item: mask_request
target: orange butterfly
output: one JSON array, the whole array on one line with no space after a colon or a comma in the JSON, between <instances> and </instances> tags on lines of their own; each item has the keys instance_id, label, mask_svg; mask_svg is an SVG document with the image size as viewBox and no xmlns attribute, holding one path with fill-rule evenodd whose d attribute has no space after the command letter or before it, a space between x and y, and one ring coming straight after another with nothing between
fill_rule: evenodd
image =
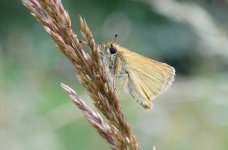
<instances>
[{"instance_id":1,"label":"orange butterfly","mask_svg":"<svg viewBox=\"0 0 228 150\"><path fill-rule=\"evenodd\" d=\"M116 44L114 39L114 41L109 41L104 43L100 45L103 61L109 73L110 80L114 83L114 88L119 87L121 88L126 87L128 91L136 102L140 103L145 109L151 109L153 105L152 100L168 89L174 80L175 73L175 69L167 64L155 61L133 52L128 50L125 48Z\"/></svg>"}]
</instances>

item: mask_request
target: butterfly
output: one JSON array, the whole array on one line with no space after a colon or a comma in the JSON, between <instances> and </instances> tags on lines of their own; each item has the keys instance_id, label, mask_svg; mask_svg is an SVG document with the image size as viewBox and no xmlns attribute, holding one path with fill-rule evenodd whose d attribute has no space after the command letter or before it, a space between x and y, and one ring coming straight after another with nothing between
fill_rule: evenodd
<instances>
[{"instance_id":1,"label":"butterfly","mask_svg":"<svg viewBox=\"0 0 228 150\"><path fill-rule=\"evenodd\" d=\"M104 42L104 43L100 45L100 48L102 59L108 73L109 77L115 88L119 89L126 88L135 101L139 103L146 109L151 109L153 105L152 101L158 96L167 90L170 86L174 80L175 73L175 69L167 64L159 62L143 56L127 49L117 44L114 40Z\"/></svg>"}]
</instances>

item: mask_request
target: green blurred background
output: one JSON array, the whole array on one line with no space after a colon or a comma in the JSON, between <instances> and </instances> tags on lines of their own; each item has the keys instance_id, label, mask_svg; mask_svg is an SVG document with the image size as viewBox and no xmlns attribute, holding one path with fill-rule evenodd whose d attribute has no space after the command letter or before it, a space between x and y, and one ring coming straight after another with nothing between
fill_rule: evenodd
<instances>
[{"instance_id":1,"label":"green blurred background","mask_svg":"<svg viewBox=\"0 0 228 150\"><path fill-rule=\"evenodd\" d=\"M156 99L154 108L150 111L145 111L127 95L121 96L121 104L140 145L142 150L152 150L153 145L159 150L228 150L228 144L228 36L227 32L228 24L228 4L226 0L137 0L61 0L72 19L74 31L79 34L79 15L85 17L98 43L108 39L112 39L117 32L118 36L118 43L134 51L154 59L165 62L175 67L177 72L176 79L172 87L164 94ZM73 66L58 49L39 23L30 15L30 11L25 8L19 0L0 0L0 133L0 150L9 150L95 150L110 149L85 119L82 114L74 105L66 94L60 87L60 82L72 86L86 102L90 104L86 91L77 81Z\"/></svg>"}]
</instances>

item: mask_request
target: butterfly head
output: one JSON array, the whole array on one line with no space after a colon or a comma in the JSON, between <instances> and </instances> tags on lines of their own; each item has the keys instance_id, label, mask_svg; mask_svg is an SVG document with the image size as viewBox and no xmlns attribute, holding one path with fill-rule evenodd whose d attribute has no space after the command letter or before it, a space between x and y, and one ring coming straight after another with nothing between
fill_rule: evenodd
<instances>
[{"instance_id":1,"label":"butterfly head","mask_svg":"<svg viewBox=\"0 0 228 150\"><path fill-rule=\"evenodd\" d=\"M101 44L101 53L103 58L107 60L105 61L109 61L109 63L113 63L111 62L115 61L116 58L118 53L118 45L116 43L117 34L116 34L113 40L110 40L105 42Z\"/></svg>"}]
</instances>

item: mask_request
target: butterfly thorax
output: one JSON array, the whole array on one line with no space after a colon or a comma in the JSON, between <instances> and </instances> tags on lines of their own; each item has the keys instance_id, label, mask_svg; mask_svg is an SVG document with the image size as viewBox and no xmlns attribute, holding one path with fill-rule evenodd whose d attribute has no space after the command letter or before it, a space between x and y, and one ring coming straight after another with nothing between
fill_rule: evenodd
<instances>
[{"instance_id":1,"label":"butterfly thorax","mask_svg":"<svg viewBox=\"0 0 228 150\"><path fill-rule=\"evenodd\" d=\"M121 81L121 77L122 75L127 73L126 67L125 66L125 62L122 57L123 49L118 45L112 41L109 41L102 43L100 47L101 53L102 54L101 56L105 67L109 75L109 79L111 80L114 85L114 88L117 88L115 87L117 83Z\"/></svg>"}]
</instances>

